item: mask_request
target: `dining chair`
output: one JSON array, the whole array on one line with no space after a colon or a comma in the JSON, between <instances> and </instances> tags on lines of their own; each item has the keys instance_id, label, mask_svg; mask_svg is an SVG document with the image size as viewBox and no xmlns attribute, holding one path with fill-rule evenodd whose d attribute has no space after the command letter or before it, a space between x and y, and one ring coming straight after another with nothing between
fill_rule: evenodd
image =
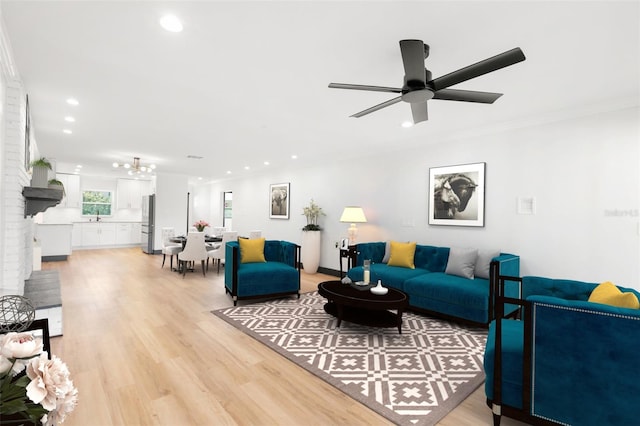
<instances>
[{"instance_id":1,"label":"dining chair","mask_svg":"<svg viewBox=\"0 0 640 426\"><path fill-rule=\"evenodd\" d=\"M261 238L262 236L262 231L260 230L253 230L249 232L249 237L250 239L254 239Z\"/></svg>"},{"instance_id":2,"label":"dining chair","mask_svg":"<svg viewBox=\"0 0 640 426\"><path fill-rule=\"evenodd\" d=\"M225 249L227 242L232 241L237 241L238 237L238 231L227 231L222 233L222 240L219 247L216 249L208 251L208 258L213 258L214 264L217 260L218 266L217 272L219 275L220 268L220 264L225 262ZM208 259L207 260L207 269L208 267Z\"/></svg>"},{"instance_id":3,"label":"dining chair","mask_svg":"<svg viewBox=\"0 0 640 426\"><path fill-rule=\"evenodd\" d=\"M205 260L208 260L208 256L204 239L204 232L188 232L186 243L184 250L177 255L180 262L180 266L183 273L183 277L185 276L187 267L187 262L192 262L201 261L203 276L206 276L205 267Z\"/></svg>"},{"instance_id":4,"label":"dining chair","mask_svg":"<svg viewBox=\"0 0 640 426\"><path fill-rule=\"evenodd\" d=\"M161 268L163 268L166 260L166 255L170 255L170 268L173 269L173 257L178 255L182 250L182 243L176 243L170 241L175 235L175 231L173 227L162 227L162 249L163 259Z\"/></svg>"}]
</instances>

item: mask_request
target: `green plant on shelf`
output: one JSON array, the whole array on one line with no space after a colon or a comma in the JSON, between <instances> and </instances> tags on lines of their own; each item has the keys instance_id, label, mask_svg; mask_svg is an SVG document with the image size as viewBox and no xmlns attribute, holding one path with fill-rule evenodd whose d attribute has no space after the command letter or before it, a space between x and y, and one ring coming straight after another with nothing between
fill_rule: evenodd
<instances>
[{"instance_id":1,"label":"green plant on shelf","mask_svg":"<svg viewBox=\"0 0 640 426\"><path fill-rule=\"evenodd\" d=\"M44 157L42 157L38 159L31 162L31 166L34 167L38 167L45 168L51 170L52 168L52 164Z\"/></svg>"}]
</instances>

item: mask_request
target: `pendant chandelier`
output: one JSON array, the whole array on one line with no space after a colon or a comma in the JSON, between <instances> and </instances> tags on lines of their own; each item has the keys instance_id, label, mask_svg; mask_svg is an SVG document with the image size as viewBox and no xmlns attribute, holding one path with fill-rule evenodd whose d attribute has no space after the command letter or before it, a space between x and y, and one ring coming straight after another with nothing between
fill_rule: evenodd
<instances>
[{"instance_id":1,"label":"pendant chandelier","mask_svg":"<svg viewBox=\"0 0 640 426\"><path fill-rule=\"evenodd\" d=\"M147 165L142 164L139 157L134 157L133 162L131 163L122 163L114 162L113 165L114 168L119 168L121 167L128 170L128 175L139 175L145 173L152 174L156 168L155 164L151 164Z\"/></svg>"}]
</instances>

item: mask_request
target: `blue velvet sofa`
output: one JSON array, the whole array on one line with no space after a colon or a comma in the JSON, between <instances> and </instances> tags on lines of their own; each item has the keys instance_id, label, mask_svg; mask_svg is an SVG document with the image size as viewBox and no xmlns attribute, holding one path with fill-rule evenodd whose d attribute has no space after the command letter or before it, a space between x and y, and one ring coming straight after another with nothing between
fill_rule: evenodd
<instances>
[{"instance_id":1,"label":"blue velvet sofa","mask_svg":"<svg viewBox=\"0 0 640 426\"><path fill-rule=\"evenodd\" d=\"M227 242L225 250L225 291L232 296L235 306L238 300L277 297L295 294L300 295L300 246L291 242L276 240L266 240L264 246L264 254L265 262L242 263L241 260L239 243L237 241Z\"/></svg>"},{"instance_id":2,"label":"blue velvet sofa","mask_svg":"<svg viewBox=\"0 0 640 426\"><path fill-rule=\"evenodd\" d=\"M607 425L624 425L639 424L636 408L640 403L640 309L623 308L587 301L598 284L578 281L526 276L519 279L523 296L517 300L503 296L499 289L504 278L513 281L514 277L499 277L497 311L500 318L502 303L517 303L522 306L521 319L497 319L491 323L485 353L484 365L486 374L485 391L488 404L494 415L494 425L499 425L501 414L532 424ZM640 293L633 289L618 287L623 292L630 292L640 299Z\"/></svg>"},{"instance_id":3,"label":"blue velvet sofa","mask_svg":"<svg viewBox=\"0 0 640 426\"><path fill-rule=\"evenodd\" d=\"M357 254L352 261L355 266L346 273L352 281L361 281L363 277L363 263L365 259L371 260L370 278L372 282L382 281L383 285L401 290L408 295L410 309L432 315L478 325L487 326L494 317L494 301L492 277L496 277L500 274L506 275L519 276L519 256L496 251L484 260L483 273L470 278L447 272L452 248L423 245L416 245L414 257L415 269L388 265L384 260L389 249L386 242L358 243L353 251ZM518 289L517 284L507 288L515 296Z\"/></svg>"}]
</instances>

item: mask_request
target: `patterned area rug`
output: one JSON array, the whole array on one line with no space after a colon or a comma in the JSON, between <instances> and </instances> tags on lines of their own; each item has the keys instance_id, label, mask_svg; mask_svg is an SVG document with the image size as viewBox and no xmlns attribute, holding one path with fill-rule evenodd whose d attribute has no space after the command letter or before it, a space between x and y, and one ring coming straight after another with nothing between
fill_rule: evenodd
<instances>
[{"instance_id":1,"label":"patterned area rug","mask_svg":"<svg viewBox=\"0 0 640 426\"><path fill-rule=\"evenodd\" d=\"M343 321L340 328L336 328L337 320L322 309L327 300L315 292L302 295L300 299L288 298L211 311L216 315L344 392L395 423L402 425L434 425L473 392L484 380L482 361L487 333L485 329L469 328L409 312L403 314L402 334L395 328L371 328Z\"/></svg>"}]
</instances>

